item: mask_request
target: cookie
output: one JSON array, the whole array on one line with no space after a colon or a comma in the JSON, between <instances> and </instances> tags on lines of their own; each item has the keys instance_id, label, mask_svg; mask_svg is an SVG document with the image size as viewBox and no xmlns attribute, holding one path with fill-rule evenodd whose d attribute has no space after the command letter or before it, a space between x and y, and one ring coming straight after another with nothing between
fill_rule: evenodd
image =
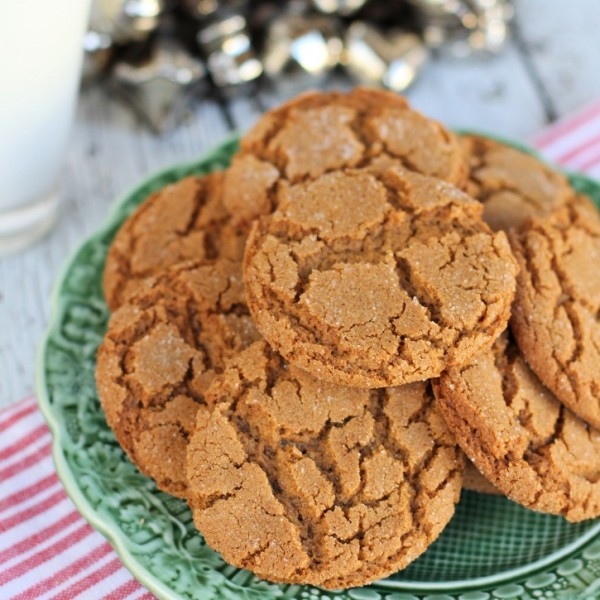
<instances>
[{"instance_id":1,"label":"cookie","mask_svg":"<svg viewBox=\"0 0 600 600\"><path fill-rule=\"evenodd\" d=\"M600 516L600 434L575 415L549 391L527 365L516 345L505 333L492 347L467 366L451 368L434 383L434 390L442 413L450 429L467 455L488 480L512 500L534 510L563 516L574 522Z\"/></svg>"},{"instance_id":2,"label":"cookie","mask_svg":"<svg viewBox=\"0 0 600 600\"><path fill-rule=\"evenodd\" d=\"M496 141L478 136L466 135L460 138L467 157L469 169L468 193L482 202L484 206L483 218L493 230L519 229L529 217L545 217L565 204L574 193L566 177L531 155Z\"/></svg>"},{"instance_id":3,"label":"cookie","mask_svg":"<svg viewBox=\"0 0 600 600\"><path fill-rule=\"evenodd\" d=\"M131 300L113 313L104 339L98 351L96 377L98 393L109 424L122 447L140 470L154 479L160 489L178 496L185 496L187 484L185 474L185 447L194 422L196 411L212 378L222 369L226 359L259 338L246 309L239 263L223 260L211 264L193 262L171 267L139 288Z\"/></svg>"},{"instance_id":4,"label":"cookie","mask_svg":"<svg viewBox=\"0 0 600 600\"><path fill-rule=\"evenodd\" d=\"M228 364L227 370L213 381L206 397L207 405L198 410L195 430L188 445L189 501L196 525L207 541L229 563L271 581L319 585L328 588L355 587L389 575L414 561L438 536L452 516L460 494L463 457L436 408L427 382L391 389L370 390L331 385L289 365L263 341L255 343Z\"/></svg>"},{"instance_id":5,"label":"cookie","mask_svg":"<svg viewBox=\"0 0 600 600\"><path fill-rule=\"evenodd\" d=\"M483 476L475 466L467 459L463 476L463 488L470 491L490 495L500 495L499 490Z\"/></svg>"},{"instance_id":6,"label":"cookie","mask_svg":"<svg viewBox=\"0 0 600 600\"><path fill-rule=\"evenodd\" d=\"M521 267L511 322L512 330L525 359L544 384L567 406L596 429L600 428L600 214L587 197L580 196L569 202L561 212L545 219L529 222L521 235L513 235L511 239L516 257Z\"/></svg>"},{"instance_id":7,"label":"cookie","mask_svg":"<svg viewBox=\"0 0 600 600\"><path fill-rule=\"evenodd\" d=\"M389 92L358 87L349 93L332 92L304 94L265 114L241 140L241 151L235 156L225 178L224 202L236 221L250 223L258 216L272 212L278 206L274 193L280 181L294 183L318 178L325 173L349 167L358 167L382 160L395 161L419 173L443 179L455 184L465 184L467 168L458 138L438 123L428 119L410 108L405 99Z\"/></svg>"},{"instance_id":8,"label":"cookie","mask_svg":"<svg viewBox=\"0 0 600 600\"><path fill-rule=\"evenodd\" d=\"M443 181L396 169L377 171L351 169L324 174L313 181L281 185L278 195L278 211L255 222L246 246L244 274L248 304L257 326L267 341L291 363L310 372L313 376L340 384L363 387L388 387L436 377L449 365L464 363L492 342L506 327L514 292L516 267L504 232L492 233L480 218L482 205Z\"/></svg>"},{"instance_id":9,"label":"cookie","mask_svg":"<svg viewBox=\"0 0 600 600\"><path fill-rule=\"evenodd\" d=\"M223 173L215 172L203 177L188 177L153 194L127 219L117 234L108 252L103 281L105 299L110 309L115 310L131 295L145 278L157 274L160 270L188 259L215 259L219 257L235 260L242 258L246 234L233 227L222 200Z\"/></svg>"}]
</instances>

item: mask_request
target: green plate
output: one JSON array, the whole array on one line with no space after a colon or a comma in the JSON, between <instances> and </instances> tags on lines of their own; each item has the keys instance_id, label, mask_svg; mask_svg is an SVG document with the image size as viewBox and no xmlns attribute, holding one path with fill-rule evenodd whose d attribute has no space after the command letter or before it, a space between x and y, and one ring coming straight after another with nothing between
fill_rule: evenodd
<instances>
[{"instance_id":1,"label":"green plate","mask_svg":"<svg viewBox=\"0 0 600 600\"><path fill-rule=\"evenodd\" d=\"M55 290L51 322L38 356L38 400L53 433L53 451L57 469L65 488L85 518L109 540L133 575L161 599L244 599L295 598L309 600L333 598L341 600L407 600L412 598L478 600L490 598L523 599L600 597L600 521L569 524L562 518L530 512L506 499L464 492L455 517L440 537L425 554L405 570L365 588L334 592L306 586L282 586L261 581L250 573L227 565L218 554L209 549L194 527L187 504L158 491L152 481L141 474L123 454L105 420L97 398L94 377L96 351L104 333L109 313L102 297L101 280L107 250L122 221L152 192L189 174L203 174L226 167L237 147L237 140L230 140L196 162L174 166L148 178L118 201L104 226L84 243L66 265ZM570 175L574 187L588 193L600 207L600 184L581 175Z\"/></svg>"}]
</instances>

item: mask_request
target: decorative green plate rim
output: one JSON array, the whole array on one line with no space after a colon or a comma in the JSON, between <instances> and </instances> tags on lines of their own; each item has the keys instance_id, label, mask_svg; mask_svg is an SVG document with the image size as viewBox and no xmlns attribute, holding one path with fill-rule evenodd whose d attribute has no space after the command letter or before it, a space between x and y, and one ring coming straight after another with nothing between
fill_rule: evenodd
<instances>
[{"instance_id":1,"label":"decorative green plate rim","mask_svg":"<svg viewBox=\"0 0 600 600\"><path fill-rule=\"evenodd\" d=\"M369 600L385 597L391 600L401 600L420 597L440 600L457 598L461 600L484 600L488 598L512 598L525 599L573 597L591 597L596 594L600 595L600 520L576 540L547 556L520 568L515 568L492 575L465 580L442 582L383 580L371 586L337 593L322 591L317 588L294 586L279 589L271 584L265 584L264 593L280 597L295 597L300 590L314 590L296 596L308 598L328 597ZM154 173L124 193L113 205L103 225L77 248L63 266L53 289L49 325L39 345L36 360L36 386L39 405L53 435L52 451L57 473L68 494L84 518L109 541L125 565L139 581L160 598L171 600L179 600L181 596L142 565L131 551L129 539L106 512L97 511L83 492L64 453L64 444L67 434L64 418L51 402L47 376L47 356L48 346L60 323L64 308L65 286L72 268L87 248L107 235L122 217L123 208L128 199L151 187L153 181L167 177L177 171L187 172L212 161L220 154L231 151L237 146L238 136L233 136L198 159L169 166ZM476 132L528 152L543 160L538 153L522 144L494 135ZM569 177L580 182L582 187L600 185L584 175L573 173ZM457 596L443 595L427 596L431 592L444 592L453 591ZM561 578L567 581L570 588L563 592L564 586L557 583ZM239 587L240 596L245 595L242 582ZM489 586L501 584L499 588L494 589Z\"/></svg>"}]
</instances>

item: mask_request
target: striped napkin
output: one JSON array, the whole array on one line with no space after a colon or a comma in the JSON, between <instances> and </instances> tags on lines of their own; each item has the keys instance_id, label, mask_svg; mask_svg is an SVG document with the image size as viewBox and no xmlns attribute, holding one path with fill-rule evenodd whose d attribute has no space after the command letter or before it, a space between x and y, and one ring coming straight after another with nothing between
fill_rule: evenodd
<instances>
[{"instance_id":1,"label":"striped napkin","mask_svg":"<svg viewBox=\"0 0 600 600\"><path fill-rule=\"evenodd\" d=\"M532 143L545 158L560 165L569 170L585 173L591 177L600 178L600 101L596 101L573 115L557 122L534 137Z\"/></svg>"},{"instance_id":2,"label":"striped napkin","mask_svg":"<svg viewBox=\"0 0 600 600\"><path fill-rule=\"evenodd\" d=\"M123 566L109 543L82 518L64 490L56 474L51 455L51 436L35 400L32 396L0 412L0 597L4 600L31 600L40 598L62 600L75 598L115 600L149 600L154 598Z\"/></svg>"},{"instance_id":3,"label":"striped napkin","mask_svg":"<svg viewBox=\"0 0 600 600\"><path fill-rule=\"evenodd\" d=\"M0 596L1 600L68 599L76 598L114 600L149 600L155 597L139 584L124 567L108 542L83 519L64 491L56 474L51 456L51 436L34 398L30 397L0 412ZM555 124L535 137L533 143L545 157L569 169L581 171L600 178L600 100L574 115Z\"/></svg>"}]
</instances>

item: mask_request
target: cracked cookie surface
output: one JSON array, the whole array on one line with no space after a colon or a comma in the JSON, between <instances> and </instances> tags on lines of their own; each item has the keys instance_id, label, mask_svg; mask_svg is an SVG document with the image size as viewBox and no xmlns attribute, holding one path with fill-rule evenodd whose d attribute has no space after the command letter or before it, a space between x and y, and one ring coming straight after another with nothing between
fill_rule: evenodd
<instances>
[{"instance_id":1,"label":"cracked cookie surface","mask_svg":"<svg viewBox=\"0 0 600 600\"><path fill-rule=\"evenodd\" d=\"M278 211L255 222L246 247L244 274L249 308L260 332L289 362L326 381L361 387L381 387L402 384L438 376L448 365L461 364L487 346L506 328L515 286L516 266L504 232L492 233L480 218L482 205L446 182L396 169L350 170L328 173L313 181L280 186Z\"/></svg>"},{"instance_id":2,"label":"cracked cookie surface","mask_svg":"<svg viewBox=\"0 0 600 600\"><path fill-rule=\"evenodd\" d=\"M596 429L600 428L600 214L588 198L581 196L572 199L560 213L529 223L521 235L513 235L511 241L517 260L521 267L511 322L511 327L525 359L547 387L567 406Z\"/></svg>"},{"instance_id":3,"label":"cracked cookie surface","mask_svg":"<svg viewBox=\"0 0 600 600\"><path fill-rule=\"evenodd\" d=\"M154 479L160 489L178 496L185 496L187 484L185 474L185 448L194 423L195 414L213 377L222 370L225 362L229 357L259 338L247 311L241 278L241 264L221 259L215 263L190 262L174 266L139 287L129 301L112 314L104 340L98 351L96 377L98 392L108 422L122 447L140 470Z\"/></svg>"},{"instance_id":4,"label":"cracked cookie surface","mask_svg":"<svg viewBox=\"0 0 600 600\"><path fill-rule=\"evenodd\" d=\"M428 382L377 390L351 388L323 382L288 364L262 340L254 344L228 363L228 368L213 381L206 395L206 405L198 410L195 429L188 446L189 501L196 525L210 546L222 554L227 562L271 581L319 585L328 588L355 587L389 575L414 561L438 536L452 516L460 494L464 458L438 412Z\"/></svg>"},{"instance_id":5,"label":"cracked cookie surface","mask_svg":"<svg viewBox=\"0 0 600 600\"><path fill-rule=\"evenodd\" d=\"M132 294L145 278L156 274L161 270L182 261L195 259L210 260L220 258L239 260L243 255L246 235L232 226L230 216L223 203L223 173L215 172L203 177L188 177L153 194L127 219L118 232L108 252L104 273L103 283L105 299L110 309L115 310Z\"/></svg>"},{"instance_id":6,"label":"cracked cookie surface","mask_svg":"<svg viewBox=\"0 0 600 600\"><path fill-rule=\"evenodd\" d=\"M527 365L515 343L504 333L492 347L467 366L451 368L434 383L434 391L441 411L449 427L466 454L491 483L511 499L531 509L563 516L574 522L600 516L600 432L593 429L557 400Z\"/></svg>"},{"instance_id":7,"label":"cracked cookie surface","mask_svg":"<svg viewBox=\"0 0 600 600\"><path fill-rule=\"evenodd\" d=\"M566 177L531 155L491 139L470 135L461 136L461 140L467 159L469 170L469 178L466 191L484 204L483 218L493 230L507 230L520 228L529 217L545 217L565 204L574 193Z\"/></svg>"},{"instance_id":8,"label":"cracked cookie surface","mask_svg":"<svg viewBox=\"0 0 600 600\"><path fill-rule=\"evenodd\" d=\"M410 108L403 98L389 92L364 88L357 88L346 94L337 92L305 94L265 114L241 140L241 147L225 177L224 201L236 221L250 223L258 216L271 213L276 207L277 199L276 190L282 180L292 183L316 178L327 172L344 168L365 166L374 161L396 162L419 173L443 179L458 185L466 182L466 163L458 138L438 123L428 119Z\"/></svg>"}]
</instances>

